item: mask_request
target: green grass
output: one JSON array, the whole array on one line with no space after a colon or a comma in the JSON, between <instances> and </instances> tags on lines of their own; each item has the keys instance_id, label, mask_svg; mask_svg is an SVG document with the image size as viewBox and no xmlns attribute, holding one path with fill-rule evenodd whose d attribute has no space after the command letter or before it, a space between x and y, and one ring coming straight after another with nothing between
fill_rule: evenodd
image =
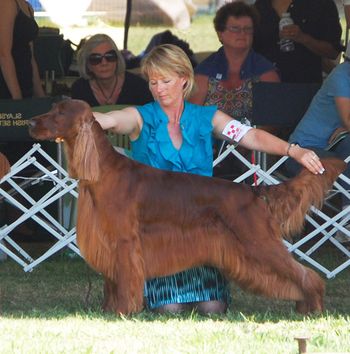
<instances>
[{"instance_id":1,"label":"green grass","mask_svg":"<svg viewBox=\"0 0 350 354\"><path fill-rule=\"evenodd\" d=\"M138 25L130 27L128 38L128 49L136 55L145 49L153 35L164 31L168 29L175 35L189 43L191 48L195 52L210 51L214 51L218 49L220 45L220 43L217 38L213 25L213 16L207 15L202 15L194 18L190 28L184 30L163 26L142 26ZM47 18L39 17L36 19L41 27L58 27ZM94 24L89 26L89 28L101 27L101 32L105 31L106 27L112 25L110 23L106 24L100 20ZM122 24L118 23L111 26L123 28Z\"/></svg>"},{"instance_id":2,"label":"green grass","mask_svg":"<svg viewBox=\"0 0 350 354\"><path fill-rule=\"evenodd\" d=\"M221 45L214 30L213 21L214 15L204 14L193 17L191 25L188 29L180 30L173 27L144 25L131 26L129 30L128 41L128 49L136 55L145 49L153 35L168 29L175 35L189 43L191 48L195 52L199 52L216 51ZM100 27L102 32L107 26L124 28L122 23L104 23L102 18L89 24L89 28ZM47 18L39 17L36 19L40 26L58 27ZM345 29L345 19L342 16L341 21L342 28ZM342 38L345 39L345 30L343 30Z\"/></svg>"},{"instance_id":3,"label":"green grass","mask_svg":"<svg viewBox=\"0 0 350 354\"><path fill-rule=\"evenodd\" d=\"M155 26L154 27L150 26L146 27L142 26L133 26L129 28L128 43L128 49L135 54L138 54L145 49L149 41L153 35L168 29L175 35L189 43L191 48L195 52L216 51L220 46L220 42L218 41L216 33L213 26L213 17L208 15L203 15L195 18L192 23L190 28L185 30L181 30L174 28Z\"/></svg>"},{"instance_id":4,"label":"green grass","mask_svg":"<svg viewBox=\"0 0 350 354\"><path fill-rule=\"evenodd\" d=\"M293 337L299 334L307 334L311 337L308 343L308 352L350 352L350 299L349 295L350 283L350 270L345 271L333 280L327 280L326 311L323 315L305 317L295 314L293 302L266 299L243 292L237 288L233 288L233 299L228 314L220 316L204 317L192 312L180 315L156 315L147 311L128 317L117 317L112 314L106 314L101 311L102 291L103 283L101 277L90 269L81 259L71 259L63 255L59 255L37 267L30 273L25 273L17 264L10 260L0 264L0 353L162 353L297 353L297 344ZM332 258L331 252L327 257Z\"/></svg>"}]
</instances>

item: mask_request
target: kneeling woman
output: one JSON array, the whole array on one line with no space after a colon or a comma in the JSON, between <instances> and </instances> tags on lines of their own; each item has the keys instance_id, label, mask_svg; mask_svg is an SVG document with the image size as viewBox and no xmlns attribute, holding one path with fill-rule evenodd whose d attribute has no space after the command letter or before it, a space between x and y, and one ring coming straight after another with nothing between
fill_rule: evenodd
<instances>
[{"instance_id":1,"label":"kneeling woman","mask_svg":"<svg viewBox=\"0 0 350 354\"><path fill-rule=\"evenodd\" d=\"M313 159L314 155L312 151L298 147L289 150L288 143L264 131L246 126L220 111L214 106L199 106L186 101L193 89L194 77L192 66L186 54L178 47L168 44L155 47L143 60L141 68L143 74L147 79L155 101L139 107L131 107L103 114L94 112L94 115L103 128L117 133L128 134L131 140L133 158L138 161L162 169L211 176L213 160L212 149L212 134L221 139L236 143L247 148L277 155L290 155L315 174L323 172L323 167L319 159ZM210 267L198 267L169 276L148 280L145 285L145 297L148 308L161 312L167 311L176 312L194 308L201 313L224 313L227 308L228 294L226 281L219 271ZM171 199L168 206L171 208Z\"/></svg>"}]
</instances>

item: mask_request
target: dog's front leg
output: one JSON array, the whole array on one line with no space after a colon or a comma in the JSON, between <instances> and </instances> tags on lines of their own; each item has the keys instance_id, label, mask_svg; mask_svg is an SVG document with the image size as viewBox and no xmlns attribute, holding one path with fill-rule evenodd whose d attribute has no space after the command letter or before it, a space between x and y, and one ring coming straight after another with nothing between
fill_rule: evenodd
<instances>
[{"instance_id":1,"label":"dog's front leg","mask_svg":"<svg viewBox=\"0 0 350 354\"><path fill-rule=\"evenodd\" d=\"M104 298L102 307L104 311L109 312L114 312L117 307L117 284L113 281L105 277L104 280Z\"/></svg>"},{"instance_id":2,"label":"dog's front leg","mask_svg":"<svg viewBox=\"0 0 350 354\"><path fill-rule=\"evenodd\" d=\"M142 311L143 307L143 294L145 278L144 271L144 263L140 246L137 237L131 237L128 239L123 239L118 241L116 248L115 281L105 281L105 299L104 304L107 310L115 312L117 314L129 314Z\"/></svg>"}]
</instances>

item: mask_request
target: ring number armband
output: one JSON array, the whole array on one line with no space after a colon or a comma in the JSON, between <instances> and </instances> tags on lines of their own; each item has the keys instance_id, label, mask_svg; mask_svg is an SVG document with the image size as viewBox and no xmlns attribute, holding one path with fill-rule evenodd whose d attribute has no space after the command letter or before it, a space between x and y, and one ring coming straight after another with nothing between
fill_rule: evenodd
<instances>
[{"instance_id":1,"label":"ring number armband","mask_svg":"<svg viewBox=\"0 0 350 354\"><path fill-rule=\"evenodd\" d=\"M238 121L233 119L228 122L224 128L222 132L222 136L223 135L232 140L233 140L238 143L243 137L252 127L249 126Z\"/></svg>"}]
</instances>

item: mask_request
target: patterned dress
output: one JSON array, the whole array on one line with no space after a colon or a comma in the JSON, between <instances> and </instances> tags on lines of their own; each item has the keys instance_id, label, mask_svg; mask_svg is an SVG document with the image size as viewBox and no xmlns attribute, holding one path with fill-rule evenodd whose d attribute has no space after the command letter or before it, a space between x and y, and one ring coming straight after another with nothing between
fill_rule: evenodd
<instances>
[{"instance_id":1,"label":"patterned dress","mask_svg":"<svg viewBox=\"0 0 350 354\"><path fill-rule=\"evenodd\" d=\"M207 105L216 105L218 109L246 124L246 120L251 121L252 115L252 89L253 83L259 81L259 77L253 77L242 82L241 86L237 88L229 89L224 88L220 80L213 78L209 78L208 91L204 104Z\"/></svg>"},{"instance_id":2,"label":"patterned dress","mask_svg":"<svg viewBox=\"0 0 350 354\"><path fill-rule=\"evenodd\" d=\"M208 92L204 104L209 105L215 104L221 110L235 119L240 120L245 118L249 121L252 115L252 88L254 83L259 81L262 74L276 69L274 65L266 59L252 50L250 50L240 69L240 79L242 82L241 86L233 89L227 89L221 84L228 79L229 66L223 46L218 51L214 53L207 58L195 68L195 73L201 75L207 76L209 81Z\"/></svg>"}]
</instances>

